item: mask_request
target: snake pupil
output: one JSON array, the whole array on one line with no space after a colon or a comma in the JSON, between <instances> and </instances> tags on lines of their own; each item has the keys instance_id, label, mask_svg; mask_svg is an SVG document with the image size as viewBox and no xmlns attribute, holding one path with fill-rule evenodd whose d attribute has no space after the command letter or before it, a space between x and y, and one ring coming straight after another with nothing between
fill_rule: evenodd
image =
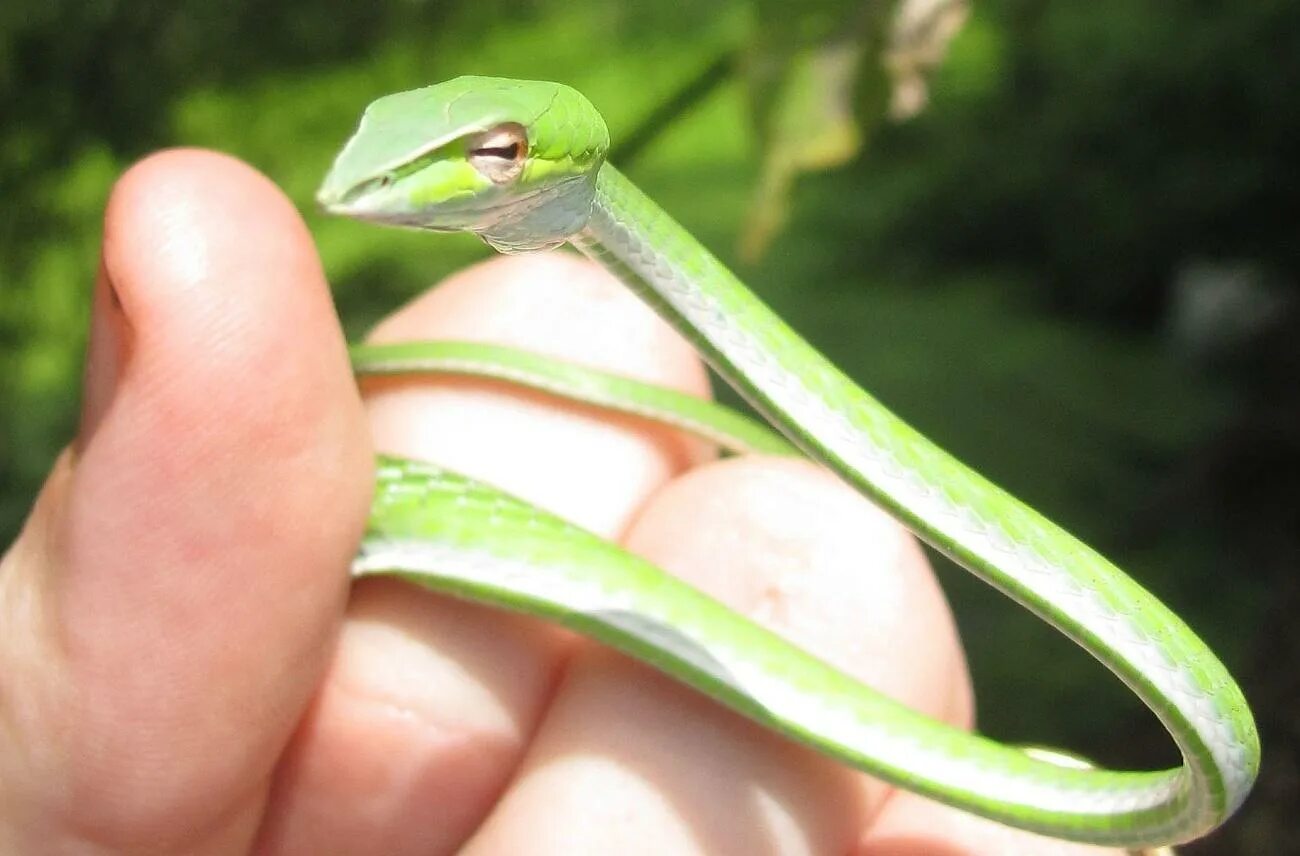
<instances>
[{"instance_id":1,"label":"snake pupil","mask_svg":"<svg viewBox=\"0 0 1300 856\"><path fill-rule=\"evenodd\" d=\"M506 146L486 147L474 149L471 154L478 156L499 158L510 161L516 160L520 152L520 144L516 142Z\"/></svg>"}]
</instances>

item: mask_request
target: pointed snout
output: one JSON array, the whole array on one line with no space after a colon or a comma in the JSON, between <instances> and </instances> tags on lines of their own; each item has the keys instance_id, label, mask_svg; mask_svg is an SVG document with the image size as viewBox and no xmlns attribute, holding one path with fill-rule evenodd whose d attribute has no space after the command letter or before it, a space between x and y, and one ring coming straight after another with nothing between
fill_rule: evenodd
<instances>
[{"instance_id":1,"label":"pointed snout","mask_svg":"<svg viewBox=\"0 0 1300 856\"><path fill-rule=\"evenodd\" d=\"M349 184L338 179L337 170L332 168L315 194L315 200L319 208L328 213L343 213L343 201L350 188Z\"/></svg>"}]
</instances>

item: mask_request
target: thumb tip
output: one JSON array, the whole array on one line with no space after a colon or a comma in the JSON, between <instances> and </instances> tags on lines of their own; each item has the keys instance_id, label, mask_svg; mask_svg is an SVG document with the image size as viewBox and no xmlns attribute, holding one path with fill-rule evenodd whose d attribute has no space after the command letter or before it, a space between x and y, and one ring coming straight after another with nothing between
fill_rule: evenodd
<instances>
[{"instance_id":1,"label":"thumb tip","mask_svg":"<svg viewBox=\"0 0 1300 856\"><path fill-rule=\"evenodd\" d=\"M185 287L208 272L201 263L212 257L213 219L205 202L233 193L251 217L269 211L276 222L270 228L302 226L296 212L272 182L253 168L228 155L199 149L172 149L149 155L129 168L114 185L106 207L100 265L96 277L83 380L82 412L74 449L83 449L104 419L126 365L135 315L147 329L170 323L187 298Z\"/></svg>"}]
</instances>

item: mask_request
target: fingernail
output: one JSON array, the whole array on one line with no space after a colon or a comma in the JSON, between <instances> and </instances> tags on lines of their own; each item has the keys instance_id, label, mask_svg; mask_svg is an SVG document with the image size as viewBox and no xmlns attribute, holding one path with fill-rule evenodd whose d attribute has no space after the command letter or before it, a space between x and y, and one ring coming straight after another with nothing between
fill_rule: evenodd
<instances>
[{"instance_id":1,"label":"fingernail","mask_svg":"<svg viewBox=\"0 0 1300 856\"><path fill-rule=\"evenodd\" d=\"M125 359L125 351L127 319L106 267L101 263L96 279L83 385L83 396L81 418L75 447L79 453L90 441L113 401Z\"/></svg>"}]
</instances>

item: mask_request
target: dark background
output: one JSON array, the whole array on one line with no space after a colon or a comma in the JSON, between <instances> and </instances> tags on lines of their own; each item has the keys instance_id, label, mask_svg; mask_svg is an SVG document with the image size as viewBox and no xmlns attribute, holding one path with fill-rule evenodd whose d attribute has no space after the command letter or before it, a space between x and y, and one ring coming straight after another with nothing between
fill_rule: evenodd
<instances>
[{"instance_id":1,"label":"dark background","mask_svg":"<svg viewBox=\"0 0 1300 856\"><path fill-rule=\"evenodd\" d=\"M867 143L847 167L800 176L784 200L786 225L740 273L767 301L876 395L950 450L1107 553L1180 612L1241 678L1264 733L1262 781L1238 818L1188 854L1300 854L1294 813L1300 805L1300 499L1300 239L1300 6L1288 0L1208 2L981 0L933 76L927 109L907 122L884 121L872 74L859 74L857 121ZM11 540L54 456L71 435L102 207L113 179L137 156L166 145L201 145L227 150L263 169L298 201L317 236L347 329L354 336L409 296L487 250L471 239L401 234L316 216L309 196L365 103L377 96L467 72L549 78L579 86L605 114L632 178L730 261L759 205L782 206L754 195L776 146L763 119L774 105L761 72L840 36L844 15L864 4L822 0L778 20L774 2L346 2L339 0L222 3L8 0L0 8L0 544ZM1053 633L962 573L940 563L976 675L982 728L998 738L1069 746L1110 765L1172 764L1177 756L1157 725L1115 681ZM866 69L879 70L879 44L866 40Z\"/></svg>"}]
</instances>

